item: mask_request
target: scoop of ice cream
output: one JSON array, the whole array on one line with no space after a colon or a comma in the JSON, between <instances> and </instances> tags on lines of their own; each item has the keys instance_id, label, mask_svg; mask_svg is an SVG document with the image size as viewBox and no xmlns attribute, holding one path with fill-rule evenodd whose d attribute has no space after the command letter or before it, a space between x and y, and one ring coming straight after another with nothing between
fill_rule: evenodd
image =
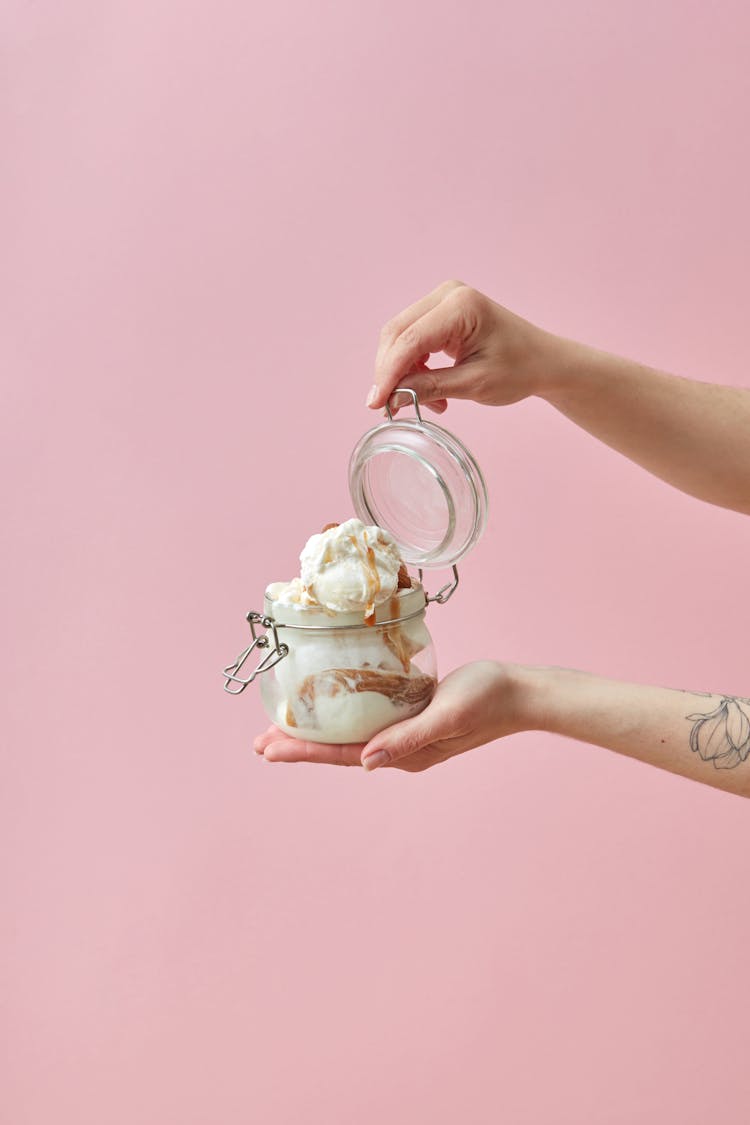
<instances>
[{"instance_id":1,"label":"scoop of ice cream","mask_svg":"<svg viewBox=\"0 0 750 1125\"><path fill-rule=\"evenodd\" d=\"M366 526L358 519L354 518L310 537L300 556L302 586L319 604L334 612L355 612L362 609L366 616L372 613L375 607L390 598L397 588L401 561L395 540L387 531L376 526Z\"/></svg>"},{"instance_id":2,"label":"scoop of ice cream","mask_svg":"<svg viewBox=\"0 0 750 1125\"><path fill-rule=\"evenodd\" d=\"M304 587L301 578L295 577L291 581L272 583L267 587L267 593L273 601L283 606L293 606L303 608L315 608L318 604Z\"/></svg>"}]
</instances>

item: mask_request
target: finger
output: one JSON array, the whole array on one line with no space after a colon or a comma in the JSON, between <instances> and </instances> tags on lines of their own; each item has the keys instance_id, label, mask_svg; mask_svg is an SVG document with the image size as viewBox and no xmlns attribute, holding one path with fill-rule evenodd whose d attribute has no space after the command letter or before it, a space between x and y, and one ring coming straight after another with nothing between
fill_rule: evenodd
<instances>
[{"instance_id":1,"label":"finger","mask_svg":"<svg viewBox=\"0 0 750 1125\"><path fill-rule=\"evenodd\" d=\"M481 368L479 363L468 362L445 368L425 369L418 372L414 372L399 381L399 385L392 392L388 401L392 410L410 405L412 401L411 396L399 392L399 386L407 387L415 392L420 404L435 404L442 401L446 408L448 398L471 399L477 391Z\"/></svg>"},{"instance_id":2,"label":"finger","mask_svg":"<svg viewBox=\"0 0 750 1125\"><path fill-rule=\"evenodd\" d=\"M385 766L393 765L427 745L438 737L428 715L429 708L418 716L393 725L376 735L361 751L361 762L367 772Z\"/></svg>"},{"instance_id":3,"label":"finger","mask_svg":"<svg viewBox=\"0 0 750 1125\"><path fill-rule=\"evenodd\" d=\"M394 388L412 373L423 355L443 351L452 356L459 355L472 329L463 306L464 302L452 297L443 301L406 327L381 354L377 368L375 388L368 401L371 407L382 406Z\"/></svg>"},{"instance_id":4,"label":"finger","mask_svg":"<svg viewBox=\"0 0 750 1125\"><path fill-rule=\"evenodd\" d=\"M411 405L413 401L410 395L394 393L391 396L388 403L392 416L396 415L401 407ZM426 362L429 358L429 353L419 359L402 382L402 385L411 385L412 379L422 372L428 372L430 369ZM425 402L419 405L430 405ZM387 415L387 411L383 413Z\"/></svg>"},{"instance_id":5,"label":"finger","mask_svg":"<svg viewBox=\"0 0 750 1125\"><path fill-rule=\"evenodd\" d=\"M407 326L413 323L437 305L453 289L461 287L463 283L455 280L450 280L441 284L428 294L410 305L388 321L381 330L375 365L377 370L381 357L384 352L404 330ZM428 358L425 354L424 359Z\"/></svg>"},{"instance_id":6,"label":"finger","mask_svg":"<svg viewBox=\"0 0 750 1125\"><path fill-rule=\"evenodd\" d=\"M448 407L448 401L445 399L439 399L432 402L426 401L419 401L420 408L425 407L435 413L440 414L444 413ZM394 418L398 413L400 407L395 405L390 405L391 414ZM409 397L409 401L402 405L411 405L411 400ZM383 415L387 416L386 411Z\"/></svg>"},{"instance_id":7,"label":"finger","mask_svg":"<svg viewBox=\"0 0 750 1125\"><path fill-rule=\"evenodd\" d=\"M266 731L256 737L253 744L255 752L259 754L263 754L266 748L271 742L280 738L288 737L275 725L270 725Z\"/></svg>"},{"instance_id":8,"label":"finger","mask_svg":"<svg viewBox=\"0 0 750 1125\"><path fill-rule=\"evenodd\" d=\"M282 735L268 745L265 751L266 761L293 763L304 762L343 766L359 766L362 744L325 744L294 739Z\"/></svg>"}]
</instances>

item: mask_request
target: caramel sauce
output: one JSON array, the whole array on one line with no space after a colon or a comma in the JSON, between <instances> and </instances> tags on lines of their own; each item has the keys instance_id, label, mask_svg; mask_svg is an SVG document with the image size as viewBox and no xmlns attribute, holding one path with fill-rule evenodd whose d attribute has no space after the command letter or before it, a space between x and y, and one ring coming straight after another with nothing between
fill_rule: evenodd
<instances>
[{"instance_id":1,"label":"caramel sauce","mask_svg":"<svg viewBox=\"0 0 750 1125\"><path fill-rule=\"evenodd\" d=\"M404 673L409 674L411 665L410 652L407 640L403 634L401 626L397 623L385 630L384 640L389 649L393 652L401 664ZM398 619L400 615L400 598L396 592L391 596L389 619Z\"/></svg>"},{"instance_id":2,"label":"caramel sauce","mask_svg":"<svg viewBox=\"0 0 750 1125\"><path fill-rule=\"evenodd\" d=\"M400 623L396 625L386 632L386 643L399 660L405 673L410 672L413 647L403 632ZM412 588L412 582L406 566L402 561L398 574L397 588L391 599L390 618L395 620L400 617L400 604L399 591Z\"/></svg>"},{"instance_id":3,"label":"caramel sauce","mask_svg":"<svg viewBox=\"0 0 750 1125\"><path fill-rule=\"evenodd\" d=\"M403 676L393 672L382 672L371 669L344 668L327 670L307 676L300 686L299 699L309 708L313 707L318 690L332 697L342 693L376 692L385 695L397 704L413 705L426 703L434 693L435 681L433 677L421 674L413 677Z\"/></svg>"},{"instance_id":4,"label":"caramel sauce","mask_svg":"<svg viewBox=\"0 0 750 1125\"><path fill-rule=\"evenodd\" d=\"M381 590L381 584L375 560L375 554L373 548L367 546L367 560L374 582L375 587L373 591L373 597Z\"/></svg>"},{"instance_id":5,"label":"caramel sauce","mask_svg":"<svg viewBox=\"0 0 750 1125\"><path fill-rule=\"evenodd\" d=\"M367 590L368 598L364 618L364 623L369 626L375 626L375 598L381 588L381 584L376 564L374 549L368 545L363 553L355 536L350 536L350 541L355 548L360 558L367 581ZM364 537L367 544L367 535L365 531Z\"/></svg>"}]
</instances>

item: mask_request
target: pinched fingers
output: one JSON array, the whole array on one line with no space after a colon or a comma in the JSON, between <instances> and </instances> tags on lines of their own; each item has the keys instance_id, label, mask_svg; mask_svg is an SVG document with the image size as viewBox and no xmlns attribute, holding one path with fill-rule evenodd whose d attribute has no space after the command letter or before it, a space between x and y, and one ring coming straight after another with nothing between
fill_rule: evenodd
<instances>
[{"instance_id":1,"label":"pinched fingers","mask_svg":"<svg viewBox=\"0 0 750 1125\"><path fill-rule=\"evenodd\" d=\"M463 283L456 280L451 280L443 283L424 297L415 302L389 320L381 330L375 365L377 372L382 357L402 332L410 325L419 319L442 301L444 297L454 290L462 287ZM428 355L424 355L422 359L427 360Z\"/></svg>"},{"instance_id":2,"label":"pinched fingers","mask_svg":"<svg viewBox=\"0 0 750 1125\"><path fill-rule=\"evenodd\" d=\"M383 407L394 389L402 382L418 373L426 371L425 362L429 355L442 351L459 360L469 349L478 329L478 293L459 283L445 283L451 287L444 290L437 301L432 301L439 290L424 300L430 302L416 317L407 319L408 310L387 325L376 357L375 382L368 398L368 405L374 408ZM420 309L418 304L411 309Z\"/></svg>"},{"instance_id":3,"label":"pinched fingers","mask_svg":"<svg viewBox=\"0 0 750 1125\"><path fill-rule=\"evenodd\" d=\"M486 365L477 360L446 368L423 369L412 373L402 379L399 384L391 393L388 400L392 412L410 405L412 401L411 396L400 390L400 386L415 391L420 404L428 407L438 413L443 413L448 405L448 398L480 400L486 383Z\"/></svg>"}]
</instances>

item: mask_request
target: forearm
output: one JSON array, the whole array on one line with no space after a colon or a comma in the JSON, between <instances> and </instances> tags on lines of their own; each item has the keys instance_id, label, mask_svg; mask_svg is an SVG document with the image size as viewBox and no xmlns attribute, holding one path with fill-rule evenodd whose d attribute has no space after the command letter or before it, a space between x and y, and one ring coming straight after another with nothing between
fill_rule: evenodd
<instances>
[{"instance_id":1,"label":"forearm","mask_svg":"<svg viewBox=\"0 0 750 1125\"><path fill-rule=\"evenodd\" d=\"M750 390L697 382L661 372L572 341L550 336L539 378L539 395L583 429L665 481L687 493L723 507L750 514Z\"/></svg>"},{"instance_id":2,"label":"forearm","mask_svg":"<svg viewBox=\"0 0 750 1125\"><path fill-rule=\"evenodd\" d=\"M528 726L590 743L739 795L750 796L750 700L619 682L568 669L523 667L518 670L522 693L528 712Z\"/></svg>"}]
</instances>

